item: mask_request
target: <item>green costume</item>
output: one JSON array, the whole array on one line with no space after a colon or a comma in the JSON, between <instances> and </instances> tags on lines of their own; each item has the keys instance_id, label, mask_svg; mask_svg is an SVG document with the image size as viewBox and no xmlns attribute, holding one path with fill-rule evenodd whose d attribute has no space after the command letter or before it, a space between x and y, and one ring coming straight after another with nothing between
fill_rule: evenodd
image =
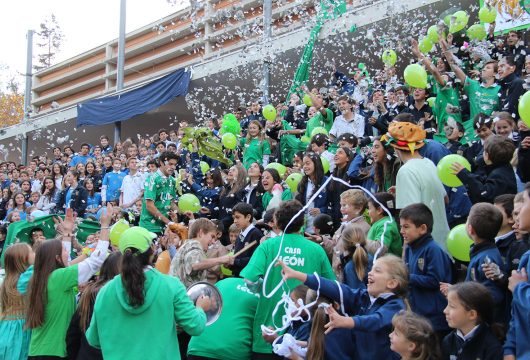
<instances>
[{"instance_id":1,"label":"green costume","mask_svg":"<svg viewBox=\"0 0 530 360\"><path fill-rule=\"evenodd\" d=\"M489 87L486 87L478 81L467 77L466 78L464 86L464 90L468 98L470 109L470 117L469 122L466 122L465 126L466 134L466 138L469 138L473 140L477 138L473 128L473 120L477 114L482 113L489 116L495 111L500 110L500 100L498 95L500 90L500 85L495 84Z\"/></svg>"},{"instance_id":2,"label":"green costume","mask_svg":"<svg viewBox=\"0 0 530 360\"><path fill-rule=\"evenodd\" d=\"M324 249L319 245L306 239L299 234L285 234L279 255L279 259L292 268L299 271L310 274L314 272L329 279L336 279ZM259 353L272 353L272 346L263 340L262 335L261 325L270 326L276 325L280 327L282 323L281 319L284 314L284 308L280 307L272 321L272 312L283 295L281 289L269 298L261 296L258 303L253 326L253 351ZM282 240L282 235L268 240L258 246L248 264L242 271L240 275L249 281L256 282L265 275L270 264L276 259ZM281 268L273 266L270 271L267 280L263 285L267 294L282 281ZM298 280L291 279L287 281L287 286L292 289L301 284Z\"/></svg>"},{"instance_id":3,"label":"green costume","mask_svg":"<svg viewBox=\"0 0 530 360\"><path fill-rule=\"evenodd\" d=\"M265 192L262 196L262 206L264 210L266 210L273 196L271 192ZM282 201L292 200L293 199L293 195L290 189L284 189L284 190L281 197Z\"/></svg>"},{"instance_id":4,"label":"green costume","mask_svg":"<svg viewBox=\"0 0 530 360\"><path fill-rule=\"evenodd\" d=\"M127 293L123 286L121 275L117 276L103 287L97 296L90 326L87 330L86 337L90 345L102 350L103 357L107 360L119 360L124 359L133 360L156 359L161 360L180 359L180 355L176 329L177 325L192 336L200 335L205 328L206 318L204 311L195 307L187 295L185 288L178 279L161 273L155 269L149 269L145 274L146 280L144 285L145 295L144 303L140 306L134 307L129 304Z\"/></svg>"},{"instance_id":5,"label":"green costume","mask_svg":"<svg viewBox=\"0 0 530 360\"><path fill-rule=\"evenodd\" d=\"M161 220L155 219L147 209L146 204L146 200L153 200L156 208L167 218L170 209L171 201L175 199L176 195L176 182L174 177L165 176L159 169L148 177L145 183L141 215L139 225L154 233L162 233L165 225Z\"/></svg>"}]
</instances>

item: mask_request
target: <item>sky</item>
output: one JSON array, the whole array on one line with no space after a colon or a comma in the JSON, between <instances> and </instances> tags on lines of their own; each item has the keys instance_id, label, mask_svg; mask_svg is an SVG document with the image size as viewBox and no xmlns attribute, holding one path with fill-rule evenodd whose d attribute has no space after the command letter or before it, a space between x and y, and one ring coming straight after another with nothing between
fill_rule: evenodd
<instances>
[{"instance_id":1,"label":"sky","mask_svg":"<svg viewBox=\"0 0 530 360\"><path fill-rule=\"evenodd\" d=\"M69 0L17 0L3 2L0 14L0 32L2 36L2 50L0 56L0 86L4 87L6 78L13 74L24 74L26 65L26 36L29 29L38 30L39 24L53 13L65 36L62 48L53 63L62 61L94 48L118 37L119 27L120 0L93 0L89 1ZM156 21L185 7L188 0L174 0L171 5L167 0L127 0L127 9L126 31L129 32ZM17 80L23 84L23 75L18 75ZM34 46L34 55L39 49ZM37 40L34 35L34 45Z\"/></svg>"}]
</instances>

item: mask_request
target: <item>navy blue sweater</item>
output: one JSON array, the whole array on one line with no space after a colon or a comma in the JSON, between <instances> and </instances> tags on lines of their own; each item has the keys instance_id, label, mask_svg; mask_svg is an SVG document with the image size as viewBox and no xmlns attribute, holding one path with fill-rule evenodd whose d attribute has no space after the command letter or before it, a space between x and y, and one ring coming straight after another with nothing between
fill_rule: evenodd
<instances>
[{"instance_id":1,"label":"navy blue sweater","mask_svg":"<svg viewBox=\"0 0 530 360\"><path fill-rule=\"evenodd\" d=\"M530 304L530 282L526 281L516 285L513 292L512 309L512 317L504 346L504 355L515 355L517 359L529 359L530 357L530 308L528 304ZM519 270L523 268L528 272L530 268L530 249L522 257L519 266Z\"/></svg>"},{"instance_id":2,"label":"navy blue sweater","mask_svg":"<svg viewBox=\"0 0 530 360\"><path fill-rule=\"evenodd\" d=\"M412 242L407 248L405 254L405 259L409 272L409 299L412 310L430 320L435 331L449 330L443 311L447 304L447 300L444 295L440 292L440 282L452 283L452 263L449 257L433 239L431 234L427 234Z\"/></svg>"},{"instance_id":3,"label":"navy blue sweater","mask_svg":"<svg viewBox=\"0 0 530 360\"><path fill-rule=\"evenodd\" d=\"M386 359L400 359L399 355L390 350L390 346L389 335L392 331L392 319L395 314L402 310L407 309L404 300L395 295L384 297L378 297L372 305L368 290L360 289L354 290L343 284L340 284L342 291L345 311L351 316L352 314L355 325L353 331L356 351L356 355L355 359L361 360ZM320 277L320 292L325 296L335 301L340 303L341 298L339 289L339 283ZM318 289L318 282L315 275L308 275L305 285L314 290Z\"/></svg>"},{"instance_id":4,"label":"navy blue sweater","mask_svg":"<svg viewBox=\"0 0 530 360\"><path fill-rule=\"evenodd\" d=\"M445 337L442 344L442 352L444 360L474 360L478 359L483 360L502 360L502 347L499 341L493 334L488 326L481 324L472 337L465 341L457 335L456 330Z\"/></svg>"},{"instance_id":5,"label":"navy blue sweater","mask_svg":"<svg viewBox=\"0 0 530 360\"><path fill-rule=\"evenodd\" d=\"M493 263L497 264L501 269L503 266L503 262L499 251L495 245L494 241L488 241L471 246L470 257L470 262L467 271L466 281L473 281L478 282L487 287L493 297L497 310L500 310L505 295L504 290L493 281L487 278L482 270L482 266L486 261L486 257Z\"/></svg>"},{"instance_id":6,"label":"navy blue sweater","mask_svg":"<svg viewBox=\"0 0 530 360\"><path fill-rule=\"evenodd\" d=\"M504 165L496 166L490 165L485 167L486 175L476 174L471 173L466 169L464 169L460 172L457 175L467 189L469 197L473 203L482 202L486 202L493 203L494 198L503 194L517 194L517 185L514 171L510 164L506 164Z\"/></svg>"}]
</instances>

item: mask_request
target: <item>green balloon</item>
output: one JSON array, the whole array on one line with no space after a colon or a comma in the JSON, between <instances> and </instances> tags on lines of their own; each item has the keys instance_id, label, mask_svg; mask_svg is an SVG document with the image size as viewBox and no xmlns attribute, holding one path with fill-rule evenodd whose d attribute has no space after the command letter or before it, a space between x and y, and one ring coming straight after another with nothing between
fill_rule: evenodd
<instances>
[{"instance_id":1,"label":"green balloon","mask_svg":"<svg viewBox=\"0 0 530 360\"><path fill-rule=\"evenodd\" d=\"M328 159L322 156L320 156L324 172L324 174L326 174L328 173L330 168L330 164Z\"/></svg>"},{"instance_id":2,"label":"green balloon","mask_svg":"<svg viewBox=\"0 0 530 360\"><path fill-rule=\"evenodd\" d=\"M397 61L397 55L395 51L391 49L387 49L386 51L385 49L381 57L381 58L384 64L388 66L394 66Z\"/></svg>"},{"instance_id":3,"label":"green balloon","mask_svg":"<svg viewBox=\"0 0 530 360\"><path fill-rule=\"evenodd\" d=\"M425 37L421 39L419 43L419 50L424 54L426 54L430 52L431 51L433 47L433 42L427 37Z\"/></svg>"},{"instance_id":4,"label":"green balloon","mask_svg":"<svg viewBox=\"0 0 530 360\"><path fill-rule=\"evenodd\" d=\"M427 32L427 37L432 41L430 42L437 43L439 40L438 27L437 25L434 25L430 26Z\"/></svg>"},{"instance_id":5,"label":"green balloon","mask_svg":"<svg viewBox=\"0 0 530 360\"><path fill-rule=\"evenodd\" d=\"M222 135L221 141L224 147L231 150L235 149L237 145L237 139L235 135L231 133L224 133L226 134Z\"/></svg>"},{"instance_id":6,"label":"green balloon","mask_svg":"<svg viewBox=\"0 0 530 360\"><path fill-rule=\"evenodd\" d=\"M304 176L300 173L292 173L286 178L286 182L289 188L293 193L297 191L298 185L301 180L303 177Z\"/></svg>"},{"instance_id":7,"label":"green balloon","mask_svg":"<svg viewBox=\"0 0 530 360\"><path fill-rule=\"evenodd\" d=\"M305 143L309 143L310 142L310 138L309 137L304 135L305 136L303 136L300 138L301 142Z\"/></svg>"},{"instance_id":8,"label":"green balloon","mask_svg":"<svg viewBox=\"0 0 530 360\"><path fill-rule=\"evenodd\" d=\"M468 22L469 18L468 14L465 11L461 10L456 12L451 16L449 27L450 34L451 33L455 33L460 31L464 29L466 26Z\"/></svg>"},{"instance_id":9,"label":"green balloon","mask_svg":"<svg viewBox=\"0 0 530 360\"><path fill-rule=\"evenodd\" d=\"M434 108L435 103L436 99L435 97L429 97L427 100L428 105L432 108Z\"/></svg>"},{"instance_id":10,"label":"green balloon","mask_svg":"<svg viewBox=\"0 0 530 360\"><path fill-rule=\"evenodd\" d=\"M493 7L485 6L480 9L478 14L479 16L480 21L484 23L492 23L496 20L497 12L495 8Z\"/></svg>"},{"instance_id":11,"label":"green balloon","mask_svg":"<svg viewBox=\"0 0 530 360\"><path fill-rule=\"evenodd\" d=\"M466 224L461 224L454 227L449 233L447 239L446 245L449 252L455 259L466 262L470 262L470 248L473 242L467 233L466 228Z\"/></svg>"},{"instance_id":12,"label":"green balloon","mask_svg":"<svg viewBox=\"0 0 530 360\"><path fill-rule=\"evenodd\" d=\"M530 91L527 91L524 95L520 97L518 107L518 111L521 118L525 124L529 127L530 127Z\"/></svg>"},{"instance_id":13,"label":"green balloon","mask_svg":"<svg viewBox=\"0 0 530 360\"><path fill-rule=\"evenodd\" d=\"M237 117L232 113L228 113L223 116L223 121L237 121Z\"/></svg>"},{"instance_id":14,"label":"green balloon","mask_svg":"<svg viewBox=\"0 0 530 360\"><path fill-rule=\"evenodd\" d=\"M210 169L210 165L206 162L204 161L200 161L200 165L201 171L203 175L207 173Z\"/></svg>"},{"instance_id":15,"label":"green balloon","mask_svg":"<svg viewBox=\"0 0 530 360\"><path fill-rule=\"evenodd\" d=\"M277 111L276 110L273 105L269 104L263 108L263 116L264 116L266 120L271 121L271 122L276 120Z\"/></svg>"},{"instance_id":16,"label":"green balloon","mask_svg":"<svg viewBox=\"0 0 530 360\"><path fill-rule=\"evenodd\" d=\"M487 35L486 31L483 25L481 24L475 24L468 28L468 29L466 33L470 40L477 40L481 41L485 39Z\"/></svg>"},{"instance_id":17,"label":"green balloon","mask_svg":"<svg viewBox=\"0 0 530 360\"><path fill-rule=\"evenodd\" d=\"M271 163L269 163L266 167L266 169L270 169L271 168L277 170L281 178L283 178L287 170L287 168L282 164L275 162Z\"/></svg>"},{"instance_id":18,"label":"green balloon","mask_svg":"<svg viewBox=\"0 0 530 360\"><path fill-rule=\"evenodd\" d=\"M423 67L418 64L411 64L406 67L404 73L405 82L410 86L416 88L421 88L425 89L427 86L427 75L426 71Z\"/></svg>"},{"instance_id":19,"label":"green balloon","mask_svg":"<svg viewBox=\"0 0 530 360\"><path fill-rule=\"evenodd\" d=\"M110 229L109 233L109 237L111 244L115 246L119 246L119 242L121 234L126 230L130 228L130 224L126 221L123 219L121 219L113 225Z\"/></svg>"},{"instance_id":20,"label":"green balloon","mask_svg":"<svg viewBox=\"0 0 530 360\"><path fill-rule=\"evenodd\" d=\"M312 102L311 97L308 93L304 94L303 98L303 102L307 107L311 107L313 105Z\"/></svg>"},{"instance_id":21,"label":"green balloon","mask_svg":"<svg viewBox=\"0 0 530 360\"><path fill-rule=\"evenodd\" d=\"M235 117L232 120L232 118L224 120L223 121L220 131L221 135L225 134L230 133L236 136L240 134L241 128L239 123Z\"/></svg>"},{"instance_id":22,"label":"green balloon","mask_svg":"<svg viewBox=\"0 0 530 360\"><path fill-rule=\"evenodd\" d=\"M188 194L184 194L179 198L178 203L179 208L183 214L185 211L190 211L194 213L198 212L200 210L201 206L199 199L193 194L187 193Z\"/></svg>"},{"instance_id":23,"label":"green balloon","mask_svg":"<svg viewBox=\"0 0 530 360\"><path fill-rule=\"evenodd\" d=\"M453 163L459 163L465 167L469 171L471 171L471 166L467 159L460 155L454 154L450 154L452 155L447 155L440 160L437 165L437 170L438 176L444 185L451 187L457 187L462 186L462 182L458 178L456 175L452 174L450 168Z\"/></svg>"},{"instance_id":24,"label":"green balloon","mask_svg":"<svg viewBox=\"0 0 530 360\"><path fill-rule=\"evenodd\" d=\"M323 134L327 136L328 135L328 131L323 127L316 127L312 130L311 134L311 138L318 134Z\"/></svg>"}]
</instances>

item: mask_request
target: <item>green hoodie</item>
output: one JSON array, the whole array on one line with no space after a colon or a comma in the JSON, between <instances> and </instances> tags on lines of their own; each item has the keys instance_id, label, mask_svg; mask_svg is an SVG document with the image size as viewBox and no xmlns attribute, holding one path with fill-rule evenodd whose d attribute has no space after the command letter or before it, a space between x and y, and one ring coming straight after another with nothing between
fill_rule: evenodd
<instances>
[{"instance_id":1,"label":"green hoodie","mask_svg":"<svg viewBox=\"0 0 530 360\"><path fill-rule=\"evenodd\" d=\"M102 350L103 356L106 360L123 359L133 360L158 359L180 359L179 347L176 330L177 325L192 336L200 335L205 328L206 316L202 309L196 309L186 293L186 289L178 279L165 275L153 268L145 272L146 279L145 286L145 300L143 305L136 307L129 305L126 292L122 284L121 275L117 276L103 287L98 294L95 304L91 323L86 333L87 341L93 346Z\"/></svg>"}]
</instances>

